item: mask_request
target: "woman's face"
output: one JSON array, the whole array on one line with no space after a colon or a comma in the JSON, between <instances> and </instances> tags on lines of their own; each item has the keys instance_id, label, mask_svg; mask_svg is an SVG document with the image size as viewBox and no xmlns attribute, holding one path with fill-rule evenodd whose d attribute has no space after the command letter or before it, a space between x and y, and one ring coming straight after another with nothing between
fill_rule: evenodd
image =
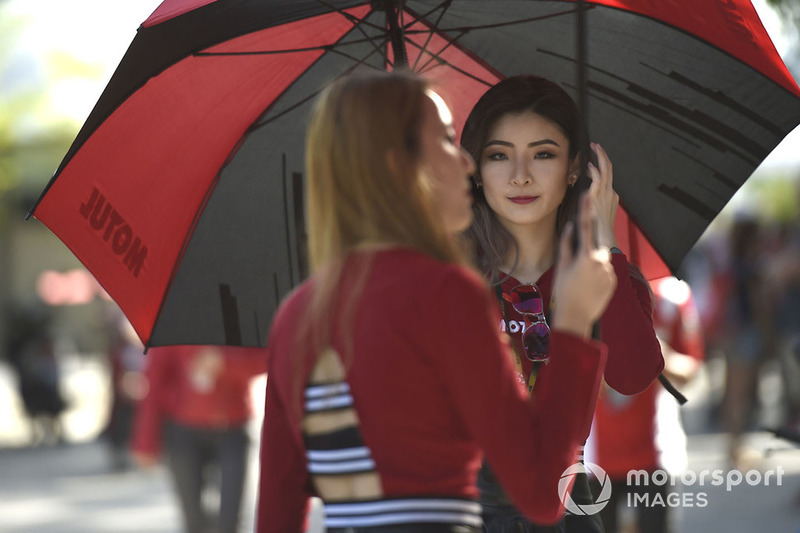
<instances>
[{"instance_id":1,"label":"woman's face","mask_svg":"<svg viewBox=\"0 0 800 533\"><path fill-rule=\"evenodd\" d=\"M554 221L568 185L576 180L576 162L569 159L569 140L558 125L539 115L529 111L504 115L490 128L480 159L481 180L487 203L505 227L537 224L550 219Z\"/></svg>"},{"instance_id":2,"label":"woman's face","mask_svg":"<svg viewBox=\"0 0 800 533\"><path fill-rule=\"evenodd\" d=\"M421 170L431 181L436 205L448 232L455 233L465 230L472 221L472 197L469 176L475 169L475 164L470 155L456 143L451 111L440 96L429 90L423 106L423 118L421 130Z\"/></svg>"}]
</instances>

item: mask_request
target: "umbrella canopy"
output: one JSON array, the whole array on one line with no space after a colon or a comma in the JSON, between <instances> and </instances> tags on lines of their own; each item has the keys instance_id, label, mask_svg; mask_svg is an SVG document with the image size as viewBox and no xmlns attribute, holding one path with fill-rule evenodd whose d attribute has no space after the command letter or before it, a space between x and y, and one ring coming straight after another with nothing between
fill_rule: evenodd
<instances>
[{"instance_id":1,"label":"umbrella canopy","mask_svg":"<svg viewBox=\"0 0 800 533\"><path fill-rule=\"evenodd\" d=\"M576 97L576 1L474 0L363 1L347 0L166 0L143 24L108 85L32 213L66 243L121 307L146 345L191 344L263 345L278 300L304 277L303 154L304 132L312 101L326 82L356 68L392 69L396 58L435 80L453 109L459 131L472 105L488 87L506 76L533 72L559 83ZM676 271L688 250L754 169L800 120L800 94L748 0L600 0L586 3L588 124L593 138L604 146L615 164L615 188L630 219L617 221L621 245L630 253L642 249L649 277Z\"/></svg>"}]
</instances>

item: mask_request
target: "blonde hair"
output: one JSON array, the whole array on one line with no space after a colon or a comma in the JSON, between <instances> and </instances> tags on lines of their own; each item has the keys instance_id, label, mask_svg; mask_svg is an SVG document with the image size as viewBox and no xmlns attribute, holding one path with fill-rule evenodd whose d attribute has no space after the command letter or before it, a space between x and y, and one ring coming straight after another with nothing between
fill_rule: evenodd
<instances>
[{"instance_id":1,"label":"blonde hair","mask_svg":"<svg viewBox=\"0 0 800 533\"><path fill-rule=\"evenodd\" d=\"M315 352L328 340L331 305L335 299L335 291L345 273L342 269L346 255L355 249L384 244L412 247L440 261L463 263L463 257L452 236L448 234L436 211L430 180L421 173L421 132L427 83L409 72L362 71L336 80L326 87L320 96L313 111L307 135L306 152L307 185L306 194L309 258L315 281L308 322L317 338ZM365 280L370 261L361 262L355 279ZM358 298L360 291L353 291L346 296L351 304Z\"/></svg>"}]
</instances>

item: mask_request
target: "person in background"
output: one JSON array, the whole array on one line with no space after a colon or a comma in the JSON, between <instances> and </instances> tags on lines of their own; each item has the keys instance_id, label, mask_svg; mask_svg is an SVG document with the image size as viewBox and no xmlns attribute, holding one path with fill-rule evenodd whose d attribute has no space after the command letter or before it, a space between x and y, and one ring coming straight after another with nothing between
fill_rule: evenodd
<instances>
[{"instance_id":1,"label":"person in background","mask_svg":"<svg viewBox=\"0 0 800 533\"><path fill-rule=\"evenodd\" d=\"M667 493L675 490L671 484L639 486L628 486L628 473L633 470L643 470L650 474L660 469L671 475L679 475L688 467L687 442L677 402L660 383L653 383L648 389L636 395L626 397L606 386L602 391L596 409L590 442L587 446L587 459L603 468L611 481L611 498L600 514L607 533L665 533L676 530L673 512L667 504ZM689 284L672 276L652 281L654 293L654 323L665 359L664 375L679 388L688 384L698 373L705 357L704 342L699 315ZM634 524L623 525L620 510L634 501L629 493L648 499L630 508L636 518ZM665 505L651 505L658 497Z\"/></svg>"},{"instance_id":2,"label":"person in background","mask_svg":"<svg viewBox=\"0 0 800 533\"><path fill-rule=\"evenodd\" d=\"M800 215L796 215L779 226L777 246L764 261L766 272L764 276L768 301L772 302L773 325L775 330L777 355L779 359L783 387L782 402L783 413L778 427L774 428L776 433L795 444L800 444ZM797 182L797 210L800 211L800 181ZM800 498L796 501L800 504Z\"/></svg>"},{"instance_id":3,"label":"person in background","mask_svg":"<svg viewBox=\"0 0 800 533\"><path fill-rule=\"evenodd\" d=\"M743 434L752 426L758 405L758 382L764 362L777 351L772 308L766 275L765 230L764 224L751 214L741 214L736 217L730 230L729 245L730 292L727 301L724 340L724 351L726 359L724 393L721 406L721 419L728 436L728 454L731 467L745 471L756 466L762 458L760 452L746 445Z\"/></svg>"},{"instance_id":4,"label":"person in background","mask_svg":"<svg viewBox=\"0 0 800 533\"><path fill-rule=\"evenodd\" d=\"M163 449L166 453L166 461L181 510L186 533L237 533L239 526L241 505L244 490L250 441L247 426L253 414L250 396L250 380L266 371L267 352L261 349L209 346L153 347L147 352L145 374L149 390L137 407L131 446L133 458L140 467L147 468L158 464ZM204 507L203 493L210 489L219 493L219 510L208 510Z\"/></svg>"},{"instance_id":5,"label":"person in background","mask_svg":"<svg viewBox=\"0 0 800 533\"><path fill-rule=\"evenodd\" d=\"M116 470L127 470L130 465L130 441L135 413L138 402L146 396L148 387L144 372L145 361L144 348L129 321L123 316L118 316L114 321L108 353L109 361L112 399L108 422L102 434L108 443L112 468Z\"/></svg>"},{"instance_id":6,"label":"person in background","mask_svg":"<svg viewBox=\"0 0 800 533\"><path fill-rule=\"evenodd\" d=\"M591 325L607 304L616 284L607 251L597 249L591 239L592 211L588 198L581 205L579 223L563 238L554 289L560 303L551 320L552 380L530 398L516 380L508 344L496 329L500 314L483 279L466 265L455 236L471 223L469 174L475 169L471 157L457 145L450 111L440 96L413 74L368 71L342 77L325 88L313 111L306 144L309 250L313 275L278 307L269 338L270 360L262 443L257 532L291 533L301 531L309 497L318 495L324 502L327 533L361 532L476 533L483 529L475 479L484 452L496 467L498 477L522 511L533 519L555 522L563 512L558 494L559 477L573 460L577 445L589 426L604 365L604 345L590 340ZM580 238L574 252L569 238L574 230ZM575 391L562 386L566 379L575 384Z\"/></svg>"},{"instance_id":7,"label":"person in background","mask_svg":"<svg viewBox=\"0 0 800 533\"><path fill-rule=\"evenodd\" d=\"M13 317L12 326L9 331L8 361L17 373L19 393L26 413L30 422L32 445L44 444L49 445L61 444L66 441L61 416L68 406L61 389L61 372L52 330L52 318L48 310L38 307L31 307L21 311Z\"/></svg>"}]
</instances>

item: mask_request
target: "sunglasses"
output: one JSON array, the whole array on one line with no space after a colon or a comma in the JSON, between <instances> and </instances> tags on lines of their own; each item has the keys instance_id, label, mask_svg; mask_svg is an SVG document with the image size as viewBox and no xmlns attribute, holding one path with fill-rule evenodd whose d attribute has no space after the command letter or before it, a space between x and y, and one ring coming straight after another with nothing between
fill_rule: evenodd
<instances>
[{"instance_id":1,"label":"sunglasses","mask_svg":"<svg viewBox=\"0 0 800 533\"><path fill-rule=\"evenodd\" d=\"M549 358L550 338L550 330L543 311L543 299L541 293L536 285L532 283L519 285L503 296L526 321L522 338L524 349L529 360L535 362L547 362Z\"/></svg>"}]
</instances>

